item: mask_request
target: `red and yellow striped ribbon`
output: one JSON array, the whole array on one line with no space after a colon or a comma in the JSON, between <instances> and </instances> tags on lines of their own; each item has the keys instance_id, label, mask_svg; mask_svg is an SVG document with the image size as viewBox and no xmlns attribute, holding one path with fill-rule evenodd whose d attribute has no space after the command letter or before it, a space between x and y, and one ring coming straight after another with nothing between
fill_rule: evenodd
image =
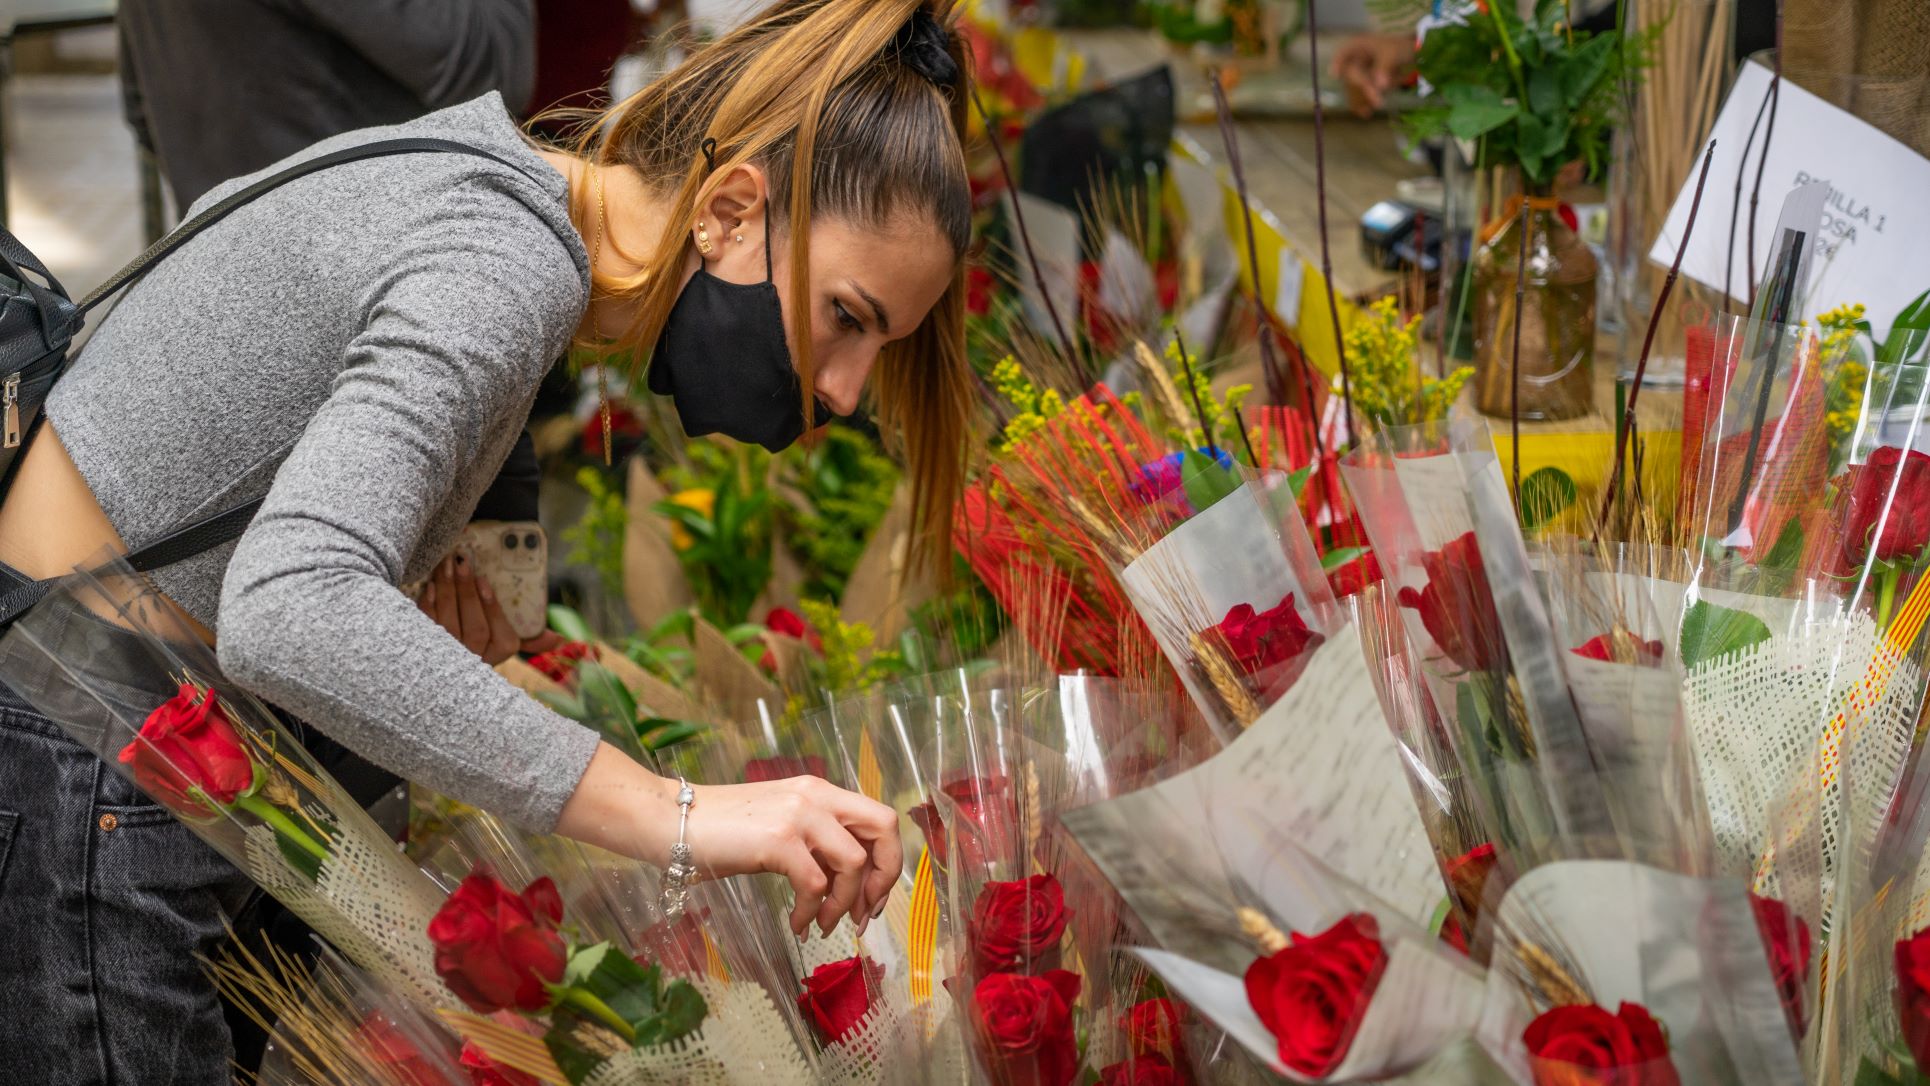
<instances>
[{"instance_id":1,"label":"red and yellow striped ribbon","mask_svg":"<svg viewBox=\"0 0 1930 1086\"><path fill-rule=\"evenodd\" d=\"M939 912L934 868L931 851L928 847L922 850L915 876L911 902L908 938L909 970L909 991L914 1005L922 1005L930 1001L932 994L932 983Z\"/></svg>"},{"instance_id":2,"label":"red and yellow striped ribbon","mask_svg":"<svg viewBox=\"0 0 1930 1086\"><path fill-rule=\"evenodd\" d=\"M876 801L883 801L882 791L883 787L882 769L873 746L869 729L861 732L858 756L858 783L861 794Z\"/></svg>"}]
</instances>

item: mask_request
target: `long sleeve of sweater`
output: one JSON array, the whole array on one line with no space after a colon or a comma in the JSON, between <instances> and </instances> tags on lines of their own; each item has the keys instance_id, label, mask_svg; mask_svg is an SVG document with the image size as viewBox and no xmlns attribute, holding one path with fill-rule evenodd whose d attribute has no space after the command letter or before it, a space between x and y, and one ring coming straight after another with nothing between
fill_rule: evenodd
<instances>
[{"instance_id":1,"label":"long sleeve of sweater","mask_svg":"<svg viewBox=\"0 0 1930 1086\"><path fill-rule=\"evenodd\" d=\"M516 689L425 615L397 588L434 512L453 501L474 501L475 463L501 457L525 419L540 376L569 340L568 314L581 311L581 299L541 296L581 288L577 269L564 245L506 200L490 199L474 182L454 189L430 218L435 225L404 239L381 280L366 287L366 318L347 346L333 385L272 480L260 515L238 544L221 587L218 624L220 662L230 677L314 723L377 764L540 831L551 828L598 744L595 733L544 708Z\"/></svg>"}]
</instances>

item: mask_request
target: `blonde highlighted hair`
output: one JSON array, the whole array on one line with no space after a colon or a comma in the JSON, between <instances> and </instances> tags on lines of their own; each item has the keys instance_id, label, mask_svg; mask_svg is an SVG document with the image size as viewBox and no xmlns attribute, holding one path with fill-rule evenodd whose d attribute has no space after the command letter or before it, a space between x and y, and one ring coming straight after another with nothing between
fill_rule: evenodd
<instances>
[{"instance_id":1,"label":"blonde highlighted hair","mask_svg":"<svg viewBox=\"0 0 1930 1086\"><path fill-rule=\"evenodd\" d=\"M639 364L648 357L679 295L692 225L719 183L740 165L755 164L767 175L773 229L789 236L789 275L776 273L798 330L790 347L809 417L815 367L810 339L809 224L821 218L880 229L907 215L932 221L959 257L951 285L915 332L883 349L867 396L882 430L902 456L912 490L919 557L936 569L948 550L952 510L962 486L974 386L965 351L963 259L971 236L971 200L963 150L971 92L969 59L957 34L949 34L948 52L959 78L943 87L908 62L901 33L920 12L950 27L953 0L780 0L758 17L691 54L682 64L627 99L586 118L576 151L594 164L630 166L669 207L662 233L638 274L621 280L593 279L593 294L635 299L639 316L617 341ZM594 210L579 178L571 208L580 225Z\"/></svg>"}]
</instances>

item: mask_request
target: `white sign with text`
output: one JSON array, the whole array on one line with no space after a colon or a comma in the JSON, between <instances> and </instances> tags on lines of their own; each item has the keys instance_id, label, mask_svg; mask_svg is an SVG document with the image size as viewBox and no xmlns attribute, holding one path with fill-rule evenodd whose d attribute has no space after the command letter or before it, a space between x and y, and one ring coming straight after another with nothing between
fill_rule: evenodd
<instances>
[{"instance_id":1,"label":"white sign with text","mask_svg":"<svg viewBox=\"0 0 1930 1086\"><path fill-rule=\"evenodd\" d=\"M1754 259L1758 281L1774 253L1772 240L1784 199L1799 185L1822 180L1832 186L1821 224L1821 242L1811 276L1812 294L1796 311L1807 319L1847 301L1864 303L1880 340L1896 315L1930 285L1930 199L1930 160L1851 114L1784 79L1780 87L1755 219ZM1682 271L1686 276L1720 291L1727 280L1731 295L1743 301L1749 297L1749 203L1768 125L1767 114L1756 124L1773 77L1768 69L1752 61L1742 69L1711 133L1718 144ZM1648 257L1665 267L1673 260L1687 221L1696 183L1691 173ZM1740 211L1735 214L1738 171L1742 178Z\"/></svg>"}]
</instances>

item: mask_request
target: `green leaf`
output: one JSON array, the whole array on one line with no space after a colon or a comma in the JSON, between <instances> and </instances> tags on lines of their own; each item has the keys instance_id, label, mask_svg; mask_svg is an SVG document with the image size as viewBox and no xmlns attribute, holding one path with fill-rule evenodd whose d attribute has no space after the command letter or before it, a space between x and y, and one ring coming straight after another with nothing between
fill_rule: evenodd
<instances>
[{"instance_id":1,"label":"green leaf","mask_svg":"<svg viewBox=\"0 0 1930 1086\"><path fill-rule=\"evenodd\" d=\"M704 734L707 729L703 724L659 718L646 718L638 726L640 741L645 749L652 752L660 752L678 744L690 741Z\"/></svg>"},{"instance_id":2,"label":"green leaf","mask_svg":"<svg viewBox=\"0 0 1930 1086\"><path fill-rule=\"evenodd\" d=\"M1562 88L1556 66L1542 65L1530 72L1527 81L1528 105L1533 114L1545 118L1553 117L1560 113L1562 106Z\"/></svg>"},{"instance_id":3,"label":"green leaf","mask_svg":"<svg viewBox=\"0 0 1930 1086\"><path fill-rule=\"evenodd\" d=\"M1296 502L1303 497L1305 487L1314 470L1315 465L1311 463L1306 466L1290 474L1288 479L1290 490Z\"/></svg>"},{"instance_id":4,"label":"green leaf","mask_svg":"<svg viewBox=\"0 0 1930 1086\"><path fill-rule=\"evenodd\" d=\"M559 605L550 605L547 614L549 627L565 640L579 642L590 642L596 639L594 634L581 614L571 608Z\"/></svg>"},{"instance_id":5,"label":"green leaf","mask_svg":"<svg viewBox=\"0 0 1930 1086\"><path fill-rule=\"evenodd\" d=\"M1536 531L1574 504L1578 493L1572 478L1558 467L1548 466L1537 470L1522 480L1519 497L1520 518L1524 532Z\"/></svg>"},{"instance_id":6,"label":"green leaf","mask_svg":"<svg viewBox=\"0 0 1930 1086\"><path fill-rule=\"evenodd\" d=\"M1321 562L1323 572L1331 573L1357 560L1368 553L1368 548L1357 546L1332 550L1322 557Z\"/></svg>"},{"instance_id":7,"label":"green leaf","mask_svg":"<svg viewBox=\"0 0 1930 1086\"><path fill-rule=\"evenodd\" d=\"M589 715L582 701L575 696L567 693L544 692L536 694L537 700L558 714L573 720L586 721Z\"/></svg>"},{"instance_id":8,"label":"green leaf","mask_svg":"<svg viewBox=\"0 0 1930 1086\"><path fill-rule=\"evenodd\" d=\"M1194 513L1203 512L1239 488L1241 480L1237 472L1223 466L1212 456L1189 449L1182 457L1182 486Z\"/></svg>"},{"instance_id":9,"label":"green leaf","mask_svg":"<svg viewBox=\"0 0 1930 1086\"><path fill-rule=\"evenodd\" d=\"M726 638L732 645L741 647L747 643L757 640L766 632L766 627L753 623L746 623L733 626L723 632Z\"/></svg>"},{"instance_id":10,"label":"green leaf","mask_svg":"<svg viewBox=\"0 0 1930 1086\"><path fill-rule=\"evenodd\" d=\"M1930 334L1930 291L1926 291L1898 314L1885 341L1877 355L1877 363L1893 365L1906 361L1919 350Z\"/></svg>"},{"instance_id":11,"label":"green leaf","mask_svg":"<svg viewBox=\"0 0 1930 1086\"><path fill-rule=\"evenodd\" d=\"M638 710L635 700L628 689L614 673L588 660L579 663L577 674L577 690L583 701L586 721L613 741L626 743L634 739Z\"/></svg>"},{"instance_id":12,"label":"green leaf","mask_svg":"<svg viewBox=\"0 0 1930 1086\"><path fill-rule=\"evenodd\" d=\"M1559 79L1562 101L1568 111L1576 109L1592 94L1597 85L1610 70L1620 40L1617 34L1597 34L1579 45L1560 67Z\"/></svg>"},{"instance_id":13,"label":"green leaf","mask_svg":"<svg viewBox=\"0 0 1930 1086\"><path fill-rule=\"evenodd\" d=\"M1751 614L1698 600L1685 611L1681 628L1680 649L1685 670L1694 668L1705 662L1747 649L1770 639L1771 633L1767 625Z\"/></svg>"},{"instance_id":14,"label":"green leaf","mask_svg":"<svg viewBox=\"0 0 1930 1086\"><path fill-rule=\"evenodd\" d=\"M618 950L609 947L575 985L597 997L627 1023L638 1030L640 1041L643 1028L664 1011L662 971L656 965L644 966Z\"/></svg>"},{"instance_id":15,"label":"green leaf","mask_svg":"<svg viewBox=\"0 0 1930 1086\"><path fill-rule=\"evenodd\" d=\"M561 984L565 986L575 986L584 984L600 965L612 948L612 943L604 942L580 948L568 957Z\"/></svg>"},{"instance_id":16,"label":"green leaf","mask_svg":"<svg viewBox=\"0 0 1930 1086\"><path fill-rule=\"evenodd\" d=\"M577 1086L589 1079L607 1060L607 1056L587 1049L574 1039L573 1032L580 1024L598 1025L593 1020L569 1007L557 1007L551 1013L551 1027L542 1040L567 1082Z\"/></svg>"},{"instance_id":17,"label":"green leaf","mask_svg":"<svg viewBox=\"0 0 1930 1086\"><path fill-rule=\"evenodd\" d=\"M1504 100L1499 92L1483 85L1453 84L1446 88L1443 95L1450 107L1448 129L1458 139L1473 140L1515 119L1520 113L1520 105Z\"/></svg>"},{"instance_id":18,"label":"green leaf","mask_svg":"<svg viewBox=\"0 0 1930 1086\"><path fill-rule=\"evenodd\" d=\"M1767 594L1778 594L1781 586L1793 578L1804 551L1805 537L1800 518L1792 517L1785 525L1772 548L1759 564L1770 583L1764 586Z\"/></svg>"},{"instance_id":19,"label":"green leaf","mask_svg":"<svg viewBox=\"0 0 1930 1086\"><path fill-rule=\"evenodd\" d=\"M700 992L687 982L680 979L669 984L662 993L662 1011L648 1024L638 1023L638 1044L665 1044L681 1039L700 1028L709 1010Z\"/></svg>"}]
</instances>

